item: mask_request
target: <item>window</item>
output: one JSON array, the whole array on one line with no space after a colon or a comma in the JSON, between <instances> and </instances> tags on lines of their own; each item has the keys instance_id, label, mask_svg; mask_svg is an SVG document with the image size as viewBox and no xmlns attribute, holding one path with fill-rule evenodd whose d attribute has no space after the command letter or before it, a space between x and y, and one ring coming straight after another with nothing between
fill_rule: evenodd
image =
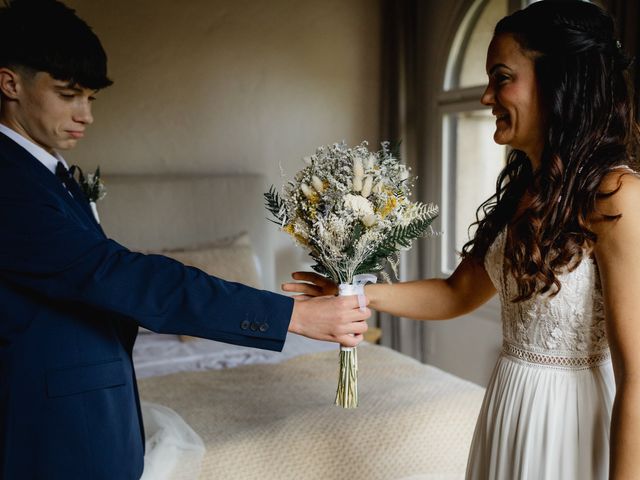
<instances>
[{"instance_id":1,"label":"window","mask_svg":"<svg viewBox=\"0 0 640 480\"><path fill-rule=\"evenodd\" d=\"M493 142L495 122L490 110L480 104L480 98L486 86L487 80L485 69L486 51L492 37L495 24L510 12L510 0L476 0L469 9L457 33L448 59L443 89L438 101L442 122L442 177L443 232L441 250L441 273L448 274L454 270L459 260L458 254L474 232L468 228L474 222L477 207L494 193L497 176L505 165L506 148Z\"/></svg>"}]
</instances>

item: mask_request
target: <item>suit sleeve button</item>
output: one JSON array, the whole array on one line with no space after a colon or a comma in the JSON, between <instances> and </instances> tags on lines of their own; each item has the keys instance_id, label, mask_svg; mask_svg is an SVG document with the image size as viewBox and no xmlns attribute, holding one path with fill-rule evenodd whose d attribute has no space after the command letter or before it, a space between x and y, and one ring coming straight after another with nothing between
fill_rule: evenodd
<instances>
[{"instance_id":1,"label":"suit sleeve button","mask_svg":"<svg viewBox=\"0 0 640 480\"><path fill-rule=\"evenodd\" d=\"M251 322L250 327L251 330L254 331L258 330L259 324L255 322Z\"/></svg>"},{"instance_id":2,"label":"suit sleeve button","mask_svg":"<svg viewBox=\"0 0 640 480\"><path fill-rule=\"evenodd\" d=\"M259 330L261 331L259 332L265 332L267 331L269 327L268 323L265 322L265 323L260 324Z\"/></svg>"},{"instance_id":3,"label":"suit sleeve button","mask_svg":"<svg viewBox=\"0 0 640 480\"><path fill-rule=\"evenodd\" d=\"M245 330L249 328L250 326L250 322L247 320L245 320L241 322L240 327L243 330Z\"/></svg>"}]
</instances>

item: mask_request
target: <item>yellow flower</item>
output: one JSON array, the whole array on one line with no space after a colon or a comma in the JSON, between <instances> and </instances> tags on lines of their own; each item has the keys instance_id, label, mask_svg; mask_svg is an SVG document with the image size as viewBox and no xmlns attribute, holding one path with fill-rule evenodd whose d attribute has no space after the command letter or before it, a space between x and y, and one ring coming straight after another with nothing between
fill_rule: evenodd
<instances>
[{"instance_id":1,"label":"yellow flower","mask_svg":"<svg viewBox=\"0 0 640 480\"><path fill-rule=\"evenodd\" d=\"M397 204L397 200L395 196L391 195L387 197L387 200L385 204L379 212L380 216L384 219L387 216L396 208Z\"/></svg>"},{"instance_id":2,"label":"yellow flower","mask_svg":"<svg viewBox=\"0 0 640 480\"><path fill-rule=\"evenodd\" d=\"M293 224L288 224L283 227L283 231L284 231L294 238L297 241L301 244L305 246L308 246L308 241L305 237L300 234L295 232L295 229Z\"/></svg>"},{"instance_id":3,"label":"yellow flower","mask_svg":"<svg viewBox=\"0 0 640 480\"><path fill-rule=\"evenodd\" d=\"M308 246L308 240L302 236L296 233L295 238L300 244L304 246Z\"/></svg>"}]
</instances>

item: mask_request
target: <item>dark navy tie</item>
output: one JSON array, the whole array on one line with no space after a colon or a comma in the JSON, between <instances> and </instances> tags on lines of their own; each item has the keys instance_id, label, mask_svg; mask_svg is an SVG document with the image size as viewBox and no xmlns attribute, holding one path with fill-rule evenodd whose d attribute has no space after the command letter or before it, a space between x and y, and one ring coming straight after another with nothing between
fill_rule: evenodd
<instances>
[{"instance_id":1,"label":"dark navy tie","mask_svg":"<svg viewBox=\"0 0 640 480\"><path fill-rule=\"evenodd\" d=\"M83 197L82 192L77 182L73 176L71 171L66 168L63 163L59 161L56 166L56 176L60 179L67 189L77 201L81 201Z\"/></svg>"}]
</instances>

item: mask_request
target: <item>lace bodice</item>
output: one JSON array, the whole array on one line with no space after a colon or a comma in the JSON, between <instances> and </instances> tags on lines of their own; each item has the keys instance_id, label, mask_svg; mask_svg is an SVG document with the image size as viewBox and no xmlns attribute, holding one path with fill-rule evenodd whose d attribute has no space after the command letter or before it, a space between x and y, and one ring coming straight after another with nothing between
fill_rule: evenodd
<instances>
[{"instance_id":1,"label":"lace bodice","mask_svg":"<svg viewBox=\"0 0 640 480\"><path fill-rule=\"evenodd\" d=\"M581 364L577 359L605 357L608 353L608 344L606 336L602 291L597 267L593 259L585 257L575 270L558 275L562 287L556 296L536 294L528 300L517 303L510 302L517 292L515 280L506 270L504 260L506 228L497 237L485 256L485 267L494 285L499 292L505 349L509 354L538 363L549 363L572 366L589 366L591 361Z\"/></svg>"}]
</instances>

